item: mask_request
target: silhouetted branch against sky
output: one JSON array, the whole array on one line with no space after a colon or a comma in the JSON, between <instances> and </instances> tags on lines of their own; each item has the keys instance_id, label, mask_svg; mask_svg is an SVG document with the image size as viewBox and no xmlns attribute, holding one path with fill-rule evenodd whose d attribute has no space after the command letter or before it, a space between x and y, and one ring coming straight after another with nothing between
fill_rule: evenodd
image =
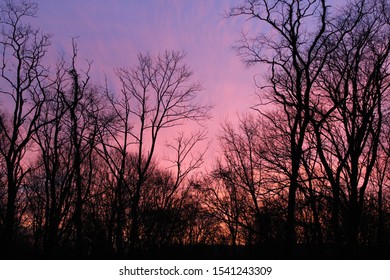
<instances>
[{"instance_id":1,"label":"silhouetted branch against sky","mask_svg":"<svg viewBox=\"0 0 390 280\"><path fill-rule=\"evenodd\" d=\"M161 1L88 0L82 1L4 1L0 5L0 255L19 258L26 252L39 256L101 257L126 258L177 247L188 249L195 245L223 245L235 255L245 245L266 256L278 246L276 256L295 258L298 246L311 256L317 256L310 248L318 248L319 256L347 251L354 257L363 244L369 249L381 247L388 257L390 204L389 195L389 152L390 28L388 0L354 0L344 3L323 0Z\"/></svg>"},{"instance_id":2,"label":"silhouetted branch against sky","mask_svg":"<svg viewBox=\"0 0 390 280\"><path fill-rule=\"evenodd\" d=\"M133 66L137 61L137 53L155 55L166 50L177 50L186 52L185 63L190 67L193 73L193 80L201 83L203 90L199 95L198 100L203 104L210 104L215 106L212 113L213 119L205 124L209 129L209 138L213 139L217 130L220 122L227 118L234 118L235 112L242 112L252 105L256 98L254 94L253 77L256 73L263 73L258 69L246 70L232 48L232 44L237 40L239 32L243 29L248 29L251 23L247 23L242 19L226 19L225 13L235 1L173 1L169 2L159 1L85 1L81 3L77 1L68 1L61 3L41 0L37 1L39 8L38 16L33 23L45 28L45 31L53 35L52 46L48 59L56 62L58 53L70 53L71 49L70 39L77 36L80 61L86 57L93 62L91 75L100 83L104 84L106 74L110 90L117 92L121 90L121 86L113 73L113 69ZM207 158L213 158L216 148L214 142L207 153ZM187 128L191 130L192 125L188 123Z\"/></svg>"}]
</instances>

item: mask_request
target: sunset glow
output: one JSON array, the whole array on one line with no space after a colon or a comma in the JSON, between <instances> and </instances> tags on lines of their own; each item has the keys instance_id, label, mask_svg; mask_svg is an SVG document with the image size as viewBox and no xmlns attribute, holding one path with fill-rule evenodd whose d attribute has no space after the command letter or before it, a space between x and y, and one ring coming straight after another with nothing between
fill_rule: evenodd
<instances>
[{"instance_id":1,"label":"sunset glow","mask_svg":"<svg viewBox=\"0 0 390 280\"><path fill-rule=\"evenodd\" d=\"M206 0L84 1L0 0L0 221L0 257L13 258L33 257L62 258L153 258L162 259L190 257L235 258L385 258L390 256L390 176L390 0L350 0L332 6L333 0L242 0L238 1Z\"/></svg>"},{"instance_id":2,"label":"sunset glow","mask_svg":"<svg viewBox=\"0 0 390 280\"><path fill-rule=\"evenodd\" d=\"M204 89L200 95L202 102L214 105L212 113L213 119L206 123L209 141L213 143L207 154L208 165L215 158L218 151L216 139L219 129L219 124L227 119L234 120L237 114L246 112L256 99L255 94L254 75L262 75L260 66L247 70L232 47L240 36L240 32L251 26L240 18L227 18L226 14L234 1L210 1L206 0L194 1L96 1L92 0L82 1L52 1L38 0L39 8L38 16L34 22L45 32L53 34L49 60L56 61L61 53L69 56L71 52L71 40L76 37L79 50L79 60L81 64L86 59L93 61L92 70L94 81L104 85L106 77L110 87L115 91L119 90L118 80L114 74L114 69L133 65L139 53L157 54L162 51L169 50L184 51L187 55L185 61L194 72L194 79L202 83ZM189 131L198 128L189 122L189 126L174 129ZM168 137L162 137L161 144L162 157L167 152L163 146ZM170 130L169 135L176 132Z\"/></svg>"}]
</instances>

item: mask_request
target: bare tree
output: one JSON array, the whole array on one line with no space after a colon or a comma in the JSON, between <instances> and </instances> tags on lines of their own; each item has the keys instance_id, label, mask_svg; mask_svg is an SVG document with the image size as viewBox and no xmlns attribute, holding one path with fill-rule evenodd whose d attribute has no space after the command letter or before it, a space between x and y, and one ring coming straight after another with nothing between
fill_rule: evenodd
<instances>
[{"instance_id":1,"label":"bare tree","mask_svg":"<svg viewBox=\"0 0 390 280\"><path fill-rule=\"evenodd\" d=\"M73 49L71 65L68 72L71 82L71 89L68 90L64 100L65 105L69 113L66 125L68 131L71 144L70 151L72 158L72 174L71 183L75 193L73 224L75 228L76 245L77 253L80 255L85 252L85 242L83 232L83 223L84 205L89 198L95 175L95 148L98 143L98 133L100 129L99 116L102 110L101 95L98 88L92 85L89 74L92 62L86 61L87 65L86 70L79 70L77 63L77 45L74 39L72 43Z\"/></svg>"},{"instance_id":2,"label":"bare tree","mask_svg":"<svg viewBox=\"0 0 390 280\"><path fill-rule=\"evenodd\" d=\"M37 243L39 239L43 239L41 244L48 255L55 253L58 248L60 238L60 224L64 223L70 209L71 195L69 180L72 172L69 157L70 140L67 134L63 132L64 119L68 110L64 102L68 74L65 66L65 62L63 59L58 63L54 82L51 87L47 89L47 99L43 105L41 115L35 124L38 128L33 138L34 141L37 145L37 159L33 165L33 170L28 178L28 183L25 184L28 208L28 212L37 226L36 230L42 231L41 236L38 232L34 239ZM37 212L42 208L41 218Z\"/></svg>"},{"instance_id":3,"label":"bare tree","mask_svg":"<svg viewBox=\"0 0 390 280\"><path fill-rule=\"evenodd\" d=\"M201 202L203 206L212 217L221 225L220 230L221 228L220 236L225 236L226 243L233 246L233 250L239 244L245 243L245 234L246 224L243 217L247 211L244 209L246 208L245 197L240 189L239 189L233 184L227 180L222 179L218 171L209 176L205 176L200 180L194 182L195 188L201 195ZM223 239L218 241L222 243Z\"/></svg>"},{"instance_id":4,"label":"bare tree","mask_svg":"<svg viewBox=\"0 0 390 280\"><path fill-rule=\"evenodd\" d=\"M133 247L138 245L139 217L139 204L141 191L143 186L154 155L157 142L161 130L182 125L185 121L192 120L198 122L207 119L209 115L210 106L204 106L198 103L197 96L201 88L200 84L191 81L193 75L188 66L183 63L184 54L179 52L167 52L154 57L140 54L138 58L138 65L132 68L119 68L116 73L121 82L126 109L132 120L133 129L127 132L131 138L130 142L135 145L138 159L136 164L137 174L137 180L131 203L131 226L130 241Z\"/></svg>"},{"instance_id":5,"label":"bare tree","mask_svg":"<svg viewBox=\"0 0 390 280\"><path fill-rule=\"evenodd\" d=\"M167 171L164 177L164 172L161 172L164 184L161 184L161 180L155 180L154 184L148 186L143 192L147 194L144 201L147 205L155 199L154 207L151 209L164 216L166 220L162 219L158 215L151 219L156 225L160 232L160 236L159 246L166 244L181 244L185 242L186 236L186 232L192 232L191 228L196 226L196 215L201 211L199 202L193 194L193 186L191 176L203 163L203 158L208 146L201 147L206 139L206 131L196 131L186 138L183 132L179 132L177 137L171 142L166 144L173 155L166 160L173 164L167 167Z\"/></svg>"},{"instance_id":6,"label":"bare tree","mask_svg":"<svg viewBox=\"0 0 390 280\"><path fill-rule=\"evenodd\" d=\"M388 7L387 1L359 1L348 4L340 13L338 24L352 26L348 33L344 35L342 40L338 42L338 46L330 56L318 81L318 96L314 98L318 104L325 101L322 105L316 107L316 114L312 121L317 143L317 150L327 178L332 188L333 204L332 223L336 243L341 244L340 215L345 225L345 242L354 248L358 245L360 219L364 210L365 196L373 169L376 164L383 119L383 106L390 87L388 79L389 72L388 68L390 48L389 31L389 24L385 12ZM343 206L343 213L339 213L339 208ZM343 30L336 24L335 29Z\"/></svg>"},{"instance_id":7,"label":"bare tree","mask_svg":"<svg viewBox=\"0 0 390 280\"><path fill-rule=\"evenodd\" d=\"M205 142L207 133L204 129L203 131L192 132L190 136L186 137L183 132L179 132L177 137L173 139L174 140L167 144L167 146L171 151L174 156L166 159L173 165L167 167L174 170L174 174L175 178L173 188L170 192L165 203L168 205L170 199L180 187L182 187L184 181L189 178L189 175L201 167L204 162L204 155L208 148L208 146L200 148L199 146ZM197 149L199 151L194 151Z\"/></svg>"},{"instance_id":8,"label":"bare tree","mask_svg":"<svg viewBox=\"0 0 390 280\"><path fill-rule=\"evenodd\" d=\"M258 63L268 65L270 70L266 85L260 87L260 100L264 100L278 107L283 114L286 124L285 126L289 141L290 164L289 177L287 218L285 239L290 247L295 243L296 194L299 187L299 175L306 133L312 117L312 100L313 86L322 70L329 55L334 50L342 36L334 39L336 32L331 28L332 24L330 20L329 7L325 0L311 1L285 1L247 0L245 3L231 9L229 16L243 16L252 20L256 20L264 25L269 33L264 32L254 36L244 33L242 39L237 47L238 53L249 67ZM347 32L348 26L343 26L343 32ZM327 44L333 39L334 45Z\"/></svg>"},{"instance_id":9,"label":"bare tree","mask_svg":"<svg viewBox=\"0 0 390 280\"><path fill-rule=\"evenodd\" d=\"M6 0L1 6L0 16L1 32L1 60L0 69L1 73L0 90L2 96L11 109L6 112L7 117L1 119L0 124L3 141L0 144L0 153L6 164L7 174L7 201L2 241L6 247L12 246L15 234L17 203L17 198L23 179L28 172L22 161L26 154L26 149L32 137L39 127L35 126L41 113L42 106L46 98L47 78L47 69L42 65L42 60L47 50L50 35L42 34L40 30L24 22L25 18L34 17L37 12L37 5L28 1L18 3Z\"/></svg>"},{"instance_id":10,"label":"bare tree","mask_svg":"<svg viewBox=\"0 0 390 280\"><path fill-rule=\"evenodd\" d=\"M126 186L125 175L126 169L132 168L132 156L129 152L129 147L132 143L130 133L132 128L130 107L131 109L130 93L123 91L121 97L115 97L111 94L106 85L105 98L108 104L110 104L109 108L105 113L100 116L99 121L101 125L98 133L100 145L96 148L98 153L106 163L113 177L114 183L110 222L109 231L111 239L115 240L115 244L118 255L122 255L124 247L124 239L123 234L125 223L125 192L130 186Z\"/></svg>"},{"instance_id":11,"label":"bare tree","mask_svg":"<svg viewBox=\"0 0 390 280\"><path fill-rule=\"evenodd\" d=\"M42 246L48 256L55 254L61 242L68 240L76 244L67 244L76 247L78 256L85 253L84 242L85 238L84 229L84 206L89 199L92 186L97 177L95 164L96 160L94 152L96 144L98 119L101 107L99 101L100 95L99 90L89 83L88 68L85 74L86 79L76 65L77 49L75 41L73 41L73 50L71 63L67 63L63 57L59 61L51 86L47 88L46 99L41 109L41 115L35 123L36 131L32 138L36 144L35 155L36 159L32 165L33 170L24 185L28 209L33 221L40 218L38 229L42 231L43 238ZM37 211L42 211L38 216Z\"/></svg>"},{"instance_id":12,"label":"bare tree","mask_svg":"<svg viewBox=\"0 0 390 280\"><path fill-rule=\"evenodd\" d=\"M219 138L223 158L219 164L217 173L220 178L225 181L227 185L234 185L246 199L250 213L253 217L253 222L248 223L248 228L255 237L255 243L261 243L266 240L267 225L262 224L263 214L263 201L267 200L263 196L268 193L264 176L263 164L264 152L262 143L261 126L261 121L250 115L239 117L239 123L236 128L230 123L226 122L222 127L223 131Z\"/></svg>"},{"instance_id":13,"label":"bare tree","mask_svg":"<svg viewBox=\"0 0 390 280\"><path fill-rule=\"evenodd\" d=\"M390 164L390 159L389 154L385 151L389 148L383 149L383 148L388 146L388 137L382 137L384 146L381 145L381 147L378 152L377 160L373 168L372 174L370 180L370 185L378 187L370 193L374 192L376 197L377 202L376 209L369 209L375 213L377 213L377 224L375 225L376 231L376 235L374 237L379 245L386 245L386 234L387 232L385 224L385 214L386 194L388 191L389 181L390 177L388 176Z\"/></svg>"}]
</instances>

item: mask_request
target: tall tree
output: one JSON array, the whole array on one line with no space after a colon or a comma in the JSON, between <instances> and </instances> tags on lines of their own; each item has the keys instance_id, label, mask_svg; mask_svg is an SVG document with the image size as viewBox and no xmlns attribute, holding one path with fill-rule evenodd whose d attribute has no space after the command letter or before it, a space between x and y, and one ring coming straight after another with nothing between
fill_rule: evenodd
<instances>
[{"instance_id":1,"label":"tall tree","mask_svg":"<svg viewBox=\"0 0 390 280\"><path fill-rule=\"evenodd\" d=\"M299 187L299 171L301 164L304 143L307 130L312 114L310 108L313 85L321 72L328 55L332 52L334 48L329 48L327 41L334 36L330 28L328 6L325 0L311 1L247 0L242 4L230 10L229 16L243 16L251 20L255 20L264 25L264 30L269 30L268 34L263 32L257 35L243 34L241 42L237 47L238 53L249 67L258 63L268 65L271 71L267 79L267 85L262 87L261 100L264 100L264 90L267 99L282 111L287 125L285 126L289 141L290 164L289 177L287 218L285 238L288 245L292 246L295 242L296 193Z\"/></svg>"},{"instance_id":2,"label":"tall tree","mask_svg":"<svg viewBox=\"0 0 390 280\"><path fill-rule=\"evenodd\" d=\"M89 199L91 189L94 179L94 153L97 142L99 127L99 115L102 109L101 101L101 95L98 88L91 84L89 71L92 63L87 60L87 70L79 70L77 64L77 44L73 39L72 47L73 45L72 61L68 72L71 82L71 89L69 89L64 99L65 105L69 113L66 125L68 130L71 146L69 151L72 157L72 176L71 181L75 194L73 223L75 228L76 245L77 253L80 255L84 253L84 248L85 242L83 232L83 210L85 202Z\"/></svg>"},{"instance_id":3,"label":"tall tree","mask_svg":"<svg viewBox=\"0 0 390 280\"><path fill-rule=\"evenodd\" d=\"M37 160L33 166L33 170L26 184L26 193L29 212L34 219L37 225L37 230L42 232L43 237L37 236L34 239L38 242L41 237L44 249L47 255L54 254L58 248L60 232L60 224L65 222L65 218L68 214L70 209L71 195L69 180L72 172L69 157L70 140L67 134L63 132L64 124L64 120L67 116L68 109L64 102L67 80L68 75L64 59L58 63L54 82L47 92L48 99L43 106L41 115L35 126L40 126L33 137L34 142L37 144ZM36 212L42 208L42 217L38 217Z\"/></svg>"},{"instance_id":4,"label":"tall tree","mask_svg":"<svg viewBox=\"0 0 390 280\"><path fill-rule=\"evenodd\" d=\"M137 158L136 166L137 174L136 187L132 194L131 209L131 224L130 241L133 246L137 246L139 238L139 205L141 192L154 156L156 146L161 130L182 125L186 121L192 120L198 122L208 119L210 107L198 103L197 97L201 88L200 84L192 81L193 74L189 67L183 62L185 56L182 52L167 51L155 57L139 54L138 63L135 67L118 69L116 73L122 84L122 94L127 97L126 102L132 102L126 107L133 120L133 128L129 133L131 137L131 142L136 146Z\"/></svg>"},{"instance_id":5,"label":"tall tree","mask_svg":"<svg viewBox=\"0 0 390 280\"><path fill-rule=\"evenodd\" d=\"M340 214L345 225L345 242L355 248L358 243L360 219L364 210L365 197L372 171L377 161L378 150L381 137L384 107L389 91L390 85L388 79L389 73L390 35L389 22L386 13L389 9L388 1L355 1L348 4L341 10L335 25L335 30L342 30L339 25L347 25L352 27L339 43L337 48L331 53L317 82L318 88L316 96L312 101L321 104L315 108L316 113L312 121L316 137L318 154L332 188L333 202L333 227L336 243L341 243L340 222ZM342 205L344 209L344 213L337 213Z\"/></svg>"},{"instance_id":6,"label":"tall tree","mask_svg":"<svg viewBox=\"0 0 390 280\"><path fill-rule=\"evenodd\" d=\"M239 193L246 199L250 213L253 217L252 222L249 222L247 226L254 236L255 242L260 243L266 240L267 226L261 223L263 216L263 207L262 202L266 199L262 196L268 192L264 179L263 160L263 153L261 129L261 122L253 116L247 115L239 118L239 122L238 127L234 127L231 123L225 123L222 127L223 131L219 138L223 157L216 171L216 175L225 182L227 186L231 185L239 189Z\"/></svg>"},{"instance_id":7,"label":"tall tree","mask_svg":"<svg viewBox=\"0 0 390 280\"><path fill-rule=\"evenodd\" d=\"M10 110L6 112L6 116L0 120L2 139L0 146L0 154L5 163L7 172L7 197L4 223L2 227L2 236L1 240L6 249L12 247L15 236L18 204L17 199L23 179L29 171L23 164L23 160L27 152L27 148L34 133L40 128L36 124L46 98L47 80L47 69L43 66L42 61L49 45L49 36L41 33L39 29L24 21L30 17L34 17L37 13L37 5L29 1L16 2L7 0L0 7L1 40L0 45L1 50L0 79L0 92Z\"/></svg>"}]
</instances>

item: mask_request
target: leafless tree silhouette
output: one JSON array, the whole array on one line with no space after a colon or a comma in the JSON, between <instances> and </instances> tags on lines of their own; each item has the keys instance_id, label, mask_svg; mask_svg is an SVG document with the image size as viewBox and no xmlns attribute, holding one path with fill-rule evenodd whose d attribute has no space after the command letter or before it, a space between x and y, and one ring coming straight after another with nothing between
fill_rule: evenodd
<instances>
[{"instance_id":1,"label":"leafless tree silhouette","mask_svg":"<svg viewBox=\"0 0 390 280\"><path fill-rule=\"evenodd\" d=\"M1 133L0 154L5 163L7 172L6 195L6 206L5 213L2 223L2 243L6 249L13 244L18 218L18 209L23 206L18 203L18 196L24 178L30 170L23 162L33 135L39 128L36 124L41 112L42 107L46 99L46 92L48 84L46 67L41 63L46 53L50 36L42 33L39 29L25 23L26 18L35 16L37 12L37 4L25 1L19 4L12 1L4 1L0 8L1 40L1 62L0 66L1 74L1 94L6 100L11 108L10 112L4 113L0 121Z\"/></svg>"}]
</instances>

